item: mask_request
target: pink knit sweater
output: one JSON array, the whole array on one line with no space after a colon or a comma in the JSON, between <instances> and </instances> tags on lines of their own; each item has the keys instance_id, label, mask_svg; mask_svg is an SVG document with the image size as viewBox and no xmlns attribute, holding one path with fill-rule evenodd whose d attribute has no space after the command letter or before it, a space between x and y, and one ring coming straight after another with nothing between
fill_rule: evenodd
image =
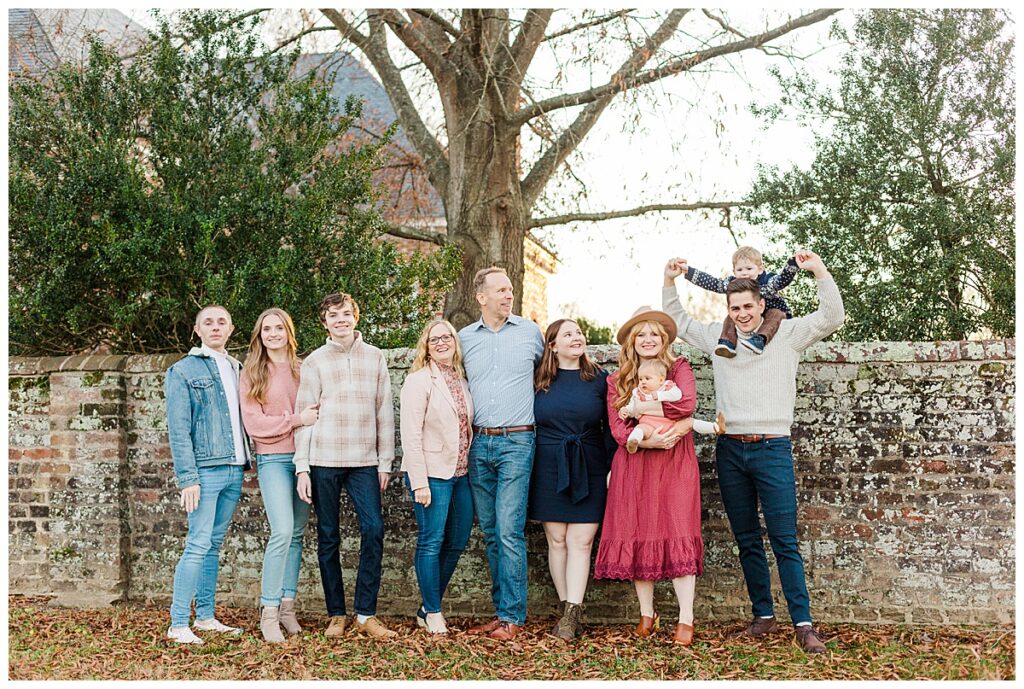
<instances>
[{"instance_id":1,"label":"pink knit sweater","mask_svg":"<svg viewBox=\"0 0 1024 689\"><path fill-rule=\"evenodd\" d=\"M289 364L270 362L271 376L264 405L259 403L248 396L251 385L247 374L243 371L240 382L241 407L243 423L248 434L254 440L257 454L295 453L293 431L302 425L300 416L296 413L295 404L298 382L293 378Z\"/></svg>"}]
</instances>

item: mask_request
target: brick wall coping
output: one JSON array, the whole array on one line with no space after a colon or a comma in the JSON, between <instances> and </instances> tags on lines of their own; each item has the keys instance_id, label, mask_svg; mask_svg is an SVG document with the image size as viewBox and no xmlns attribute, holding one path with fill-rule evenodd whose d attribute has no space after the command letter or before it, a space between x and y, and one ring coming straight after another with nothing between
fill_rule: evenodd
<instances>
[{"instance_id":1,"label":"brick wall coping","mask_svg":"<svg viewBox=\"0 0 1024 689\"><path fill-rule=\"evenodd\" d=\"M809 363L914 362L931 362L1015 360L1015 338L993 340L914 342L823 342L810 347L803 355L802 362ZM153 354L149 355L79 355L59 357L9 357L9 375L15 376L67 371L122 371L128 373L139 373L163 371L181 358L182 354ZM596 345L588 347L591 356L600 363L616 362L619 349L618 345ZM389 367L398 369L407 368L412 360L412 350L404 348L386 351ZM709 357L690 346L677 343L673 350L694 362L707 363Z\"/></svg>"}]
</instances>

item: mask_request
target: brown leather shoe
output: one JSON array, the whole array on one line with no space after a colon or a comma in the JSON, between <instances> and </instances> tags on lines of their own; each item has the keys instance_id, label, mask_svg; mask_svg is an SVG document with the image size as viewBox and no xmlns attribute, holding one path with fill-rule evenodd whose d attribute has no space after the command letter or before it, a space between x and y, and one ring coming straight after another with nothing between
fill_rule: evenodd
<instances>
[{"instance_id":1,"label":"brown leather shoe","mask_svg":"<svg viewBox=\"0 0 1024 689\"><path fill-rule=\"evenodd\" d=\"M773 615L771 618L754 617L747 627L737 632L732 633L730 637L740 637L744 636L753 637L758 637L778 631L779 627L776 619Z\"/></svg>"},{"instance_id":2,"label":"brown leather shoe","mask_svg":"<svg viewBox=\"0 0 1024 689\"><path fill-rule=\"evenodd\" d=\"M688 646L692 644L694 636L694 626L689 624L682 623L678 623L672 638L672 643Z\"/></svg>"},{"instance_id":3,"label":"brown leather shoe","mask_svg":"<svg viewBox=\"0 0 1024 689\"><path fill-rule=\"evenodd\" d=\"M652 617L641 615L640 621L634 630L634 634L639 637L644 638L651 636L654 631L660 628L660 617L656 614Z\"/></svg>"},{"instance_id":4,"label":"brown leather shoe","mask_svg":"<svg viewBox=\"0 0 1024 689\"><path fill-rule=\"evenodd\" d=\"M509 641L515 638L521 626L506 622L499 622L498 627L488 634L488 638L501 641Z\"/></svg>"},{"instance_id":5,"label":"brown leather shoe","mask_svg":"<svg viewBox=\"0 0 1024 689\"><path fill-rule=\"evenodd\" d=\"M326 633L326 637L338 637L343 636L349 625L349 620L348 616L342 615L340 616L332 616L330 619L330 623Z\"/></svg>"},{"instance_id":6,"label":"brown leather shoe","mask_svg":"<svg viewBox=\"0 0 1024 689\"><path fill-rule=\"evenodd\" d=\"M467 631L468 634L473 635L485 635L489 634L498 628L501 623L496 617L488 622L471 627Z\"/></svg>"},{"instance_id":7,"label":"brown leather shoe","mask_svg":"<svg viewBox=\"0 0 1024 689\"><path fill-rule=\"evenodd\" d=\"M796 640L805 653L822 653L827 650L818 632L810 625L796 626Z\"/></svg>"},{"instance_id":8,"label":"brown leather shoe","mask_svg":"<svg viewBox=\"0 0 1024 689\"><path fill-rule=\"evenodd\" d=\"M399 637L398 633L385 627L375 616L370 616L364 623L360 623L357 617L354 627L356 631L370 636L377 639L390 639Z\"/></svg>"}]
</instances>

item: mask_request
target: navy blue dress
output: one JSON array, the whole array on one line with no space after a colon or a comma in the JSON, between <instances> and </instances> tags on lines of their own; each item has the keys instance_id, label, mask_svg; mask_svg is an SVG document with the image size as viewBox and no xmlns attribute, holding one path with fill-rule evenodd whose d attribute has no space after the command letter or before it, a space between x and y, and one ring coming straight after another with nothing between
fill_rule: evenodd
<instances>
[{"instance_id":1,"label":"navy blue dress","mask_svg":"<svg viewBox=\"0 0 1024 689\"><path fill-rule=\"evenodd\" d=\"M531 478L528 513L530 519L548 522L583 523L600 523L603 517L607 493L606 477L617 445L611 436L608 423L606 398L608 373L601 368L593 381L582 381L579 370L559 369L547 392L538 392L535 397L534 408L536 430L536 449Z\"/></svg>"}]
</instances>

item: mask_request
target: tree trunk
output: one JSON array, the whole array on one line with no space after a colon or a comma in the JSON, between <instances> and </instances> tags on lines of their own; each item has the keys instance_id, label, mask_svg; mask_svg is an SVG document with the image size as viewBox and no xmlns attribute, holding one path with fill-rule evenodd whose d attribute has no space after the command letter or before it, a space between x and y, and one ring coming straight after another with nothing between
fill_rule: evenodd
<instances>
[{"instance_id":1,"label":"tree trunk","mask_svg":"<svg viewBox=\"0 0 1024 689\"><path fill-rule=\"evenodd\" d=\"M468 150L465 160L466 169L456 184L455 179L458 174L453 170L453 186L462 187L454 199L449 194L448 231L450 239L462 249L464 269L446 301L445 315L458 329L481 317L473 286L473 279L478 270L494 265L506 269L513 286L515 297L513 313L521 313L524 270L523 263L527 216L523 203L517 171L514 146L485 144ZM489 131L488 138L496 138Z\"/></svg>"},{"instance_id":2,"label":"tree trunk","mask_svg":"<svg viewBox=\"0 0 1024 689\"><path fill-rule=\"evenodd\" d=\"M492 31L492 27L502 27L503 11L494 16L487 10L467 10L464 23L481 22L480 32L466 31L478 41L457 42L447 57L462 67L458 75L440 86L449 141L448 155L450 174L445 200L449 239L460 247L463 253L463 271L446 301L445 315L458 329L481 317L473 286L474 277L478 270L494 265L506 269L513 286L515 297L513 313L521 313L523 278L523 245L529 216L525 207L520 182L519 127L509 124L502 111L503 104L488 76L497 44L508 37Z\"/></svg>"}]
</instances>

